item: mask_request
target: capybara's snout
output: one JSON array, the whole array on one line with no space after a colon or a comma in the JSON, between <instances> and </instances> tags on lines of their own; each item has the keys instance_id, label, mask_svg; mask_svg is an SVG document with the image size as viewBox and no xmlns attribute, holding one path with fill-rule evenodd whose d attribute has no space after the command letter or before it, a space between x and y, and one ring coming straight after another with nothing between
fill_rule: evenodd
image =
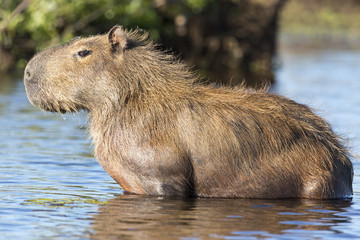
<instances>
[{"instance_id":1,"label":"capybara's snout","mask_svg":"<svg viewBox=\"0 0 360 240\"><path fill-rule=\"evenodd\" d=\"M37 78L34 76L35 70L32 66L32 64L28 64L25 69L24 74L24 81L25 85L28 84L33 84L37 83Z\"/></svg>"}]
</instances>

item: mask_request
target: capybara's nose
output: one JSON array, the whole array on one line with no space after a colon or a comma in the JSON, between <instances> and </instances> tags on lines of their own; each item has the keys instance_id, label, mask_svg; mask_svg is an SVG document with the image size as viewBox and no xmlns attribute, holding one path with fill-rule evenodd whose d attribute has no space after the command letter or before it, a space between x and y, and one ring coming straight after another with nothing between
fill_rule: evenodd
<instances>
[{"instance_id":1,"label":"capybara's nose","mask_svg":"<svg viewBox=\"0 0 360 240\"><path fill-rule=\"evenodd\" d=\"M24 75L24 80L27 82L32 82L33 80L33 75L31 70L28 66L25 68Z\"/></svg>"}]
</instances>

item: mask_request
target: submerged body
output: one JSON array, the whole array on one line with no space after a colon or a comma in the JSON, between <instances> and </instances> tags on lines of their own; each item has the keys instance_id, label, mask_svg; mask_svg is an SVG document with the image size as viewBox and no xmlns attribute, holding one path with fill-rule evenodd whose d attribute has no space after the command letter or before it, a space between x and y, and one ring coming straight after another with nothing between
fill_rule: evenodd
<instances>
[{"instance_id":1,"label":"submerged body","mask_svg":"<svg viewBox=\"0 0 360 240\"><path fill-rule=\"evenodd\" d=\"M188 68L171 56L159 51L138 32L127 32L116 25L108 34L75 40L65 45L49 49L36 55L27 65L24 79L28 97L32 103L48 111L71 112L83 109L89 112L90 124L90 133L94 141L96 158L106 171L127 191L139 194L217 197L265 198L302 198L329 199L351 197L353 170L347 153L327 123L305 106L279 96L240 88L232 89L224 87L216 88L199 84Z\"/></svg>"}]
</instances>

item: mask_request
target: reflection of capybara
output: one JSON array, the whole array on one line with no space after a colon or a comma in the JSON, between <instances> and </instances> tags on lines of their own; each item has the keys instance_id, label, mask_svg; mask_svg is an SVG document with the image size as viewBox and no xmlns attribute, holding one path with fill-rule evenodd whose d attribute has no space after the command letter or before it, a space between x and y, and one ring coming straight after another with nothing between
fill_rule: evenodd
<instances>
[{"instance_id":1,"label":"reflection of capybara","mask_svg":"<svg viewBox=\"0 0 360 240\"><path fill-rule=\"evenodd\" d=\"M340 228L351 221L351 214L346 214L347 210L351 205L351 201L326 201L307 199L294 200L256 199L187 199L162 197L162 198L138 195L129 195L125 194L110 200L108 204L100 205L97 212L93 217L89 239L154 239L158 240L171 239L212 239L210 235L215 239L237 239L293 239L309 235L303 235L314 231L330 234L326 236L337 236L340 240L343 233L337 233L333 228Z\"/></svg>"},{"instance_id":2,"label":"reflection of capybara","mask_svg":"<svg viewBox=\"0 0 360 240\"><path fill-rule=\"evenodd\" d=\"M140 31L126 31L116 25L108 34L73 40L65 45L54 47L36 55L28 64L25 70L25 86L31 103L49 111L72 112L83 109L89 112L90 122L90 132L94 142L96 157L105 170L127 191L140 194L215 197L269 198L312 198L325 199L349 197L352 193L352 165L337 137L326 122L314 114L305 106L279 96L237 88L233 89L224 87L216 88L199 84L189 69L173 57L156 49Z\"/></svg>"}]
</instances>

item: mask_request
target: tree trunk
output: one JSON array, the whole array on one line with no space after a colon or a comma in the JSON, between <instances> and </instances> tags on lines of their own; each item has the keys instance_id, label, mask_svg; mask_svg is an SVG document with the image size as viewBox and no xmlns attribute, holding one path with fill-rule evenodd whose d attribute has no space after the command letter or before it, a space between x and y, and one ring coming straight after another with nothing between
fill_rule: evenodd
<instances>
[{"instance_id":1,"label":"tree trunk","mask_svg":"<svg viewBox=\"0 0 360 240\"><path fill-rule=\"evenodd\" d=\"M175 24L175 31L176 37L171 36L161 35L162 41L165 46L174 49L175 53L180 53L189 64L194 66L199 70L200 74L204 74L210 81L232 85L237 85L244 82L247 85L254 87L260 87L274 82L272 60L276 50L276 43L277 25L279 13L286 0L239 0L237 1L227 0L214 1L210 4L198 14L191 12L182 12L175 16L166 16L168 19L172 17ZM181 4L180 1L169 0L159 8L159 12L165 15L173 4Z\"/></svg>"}]
</instances>

